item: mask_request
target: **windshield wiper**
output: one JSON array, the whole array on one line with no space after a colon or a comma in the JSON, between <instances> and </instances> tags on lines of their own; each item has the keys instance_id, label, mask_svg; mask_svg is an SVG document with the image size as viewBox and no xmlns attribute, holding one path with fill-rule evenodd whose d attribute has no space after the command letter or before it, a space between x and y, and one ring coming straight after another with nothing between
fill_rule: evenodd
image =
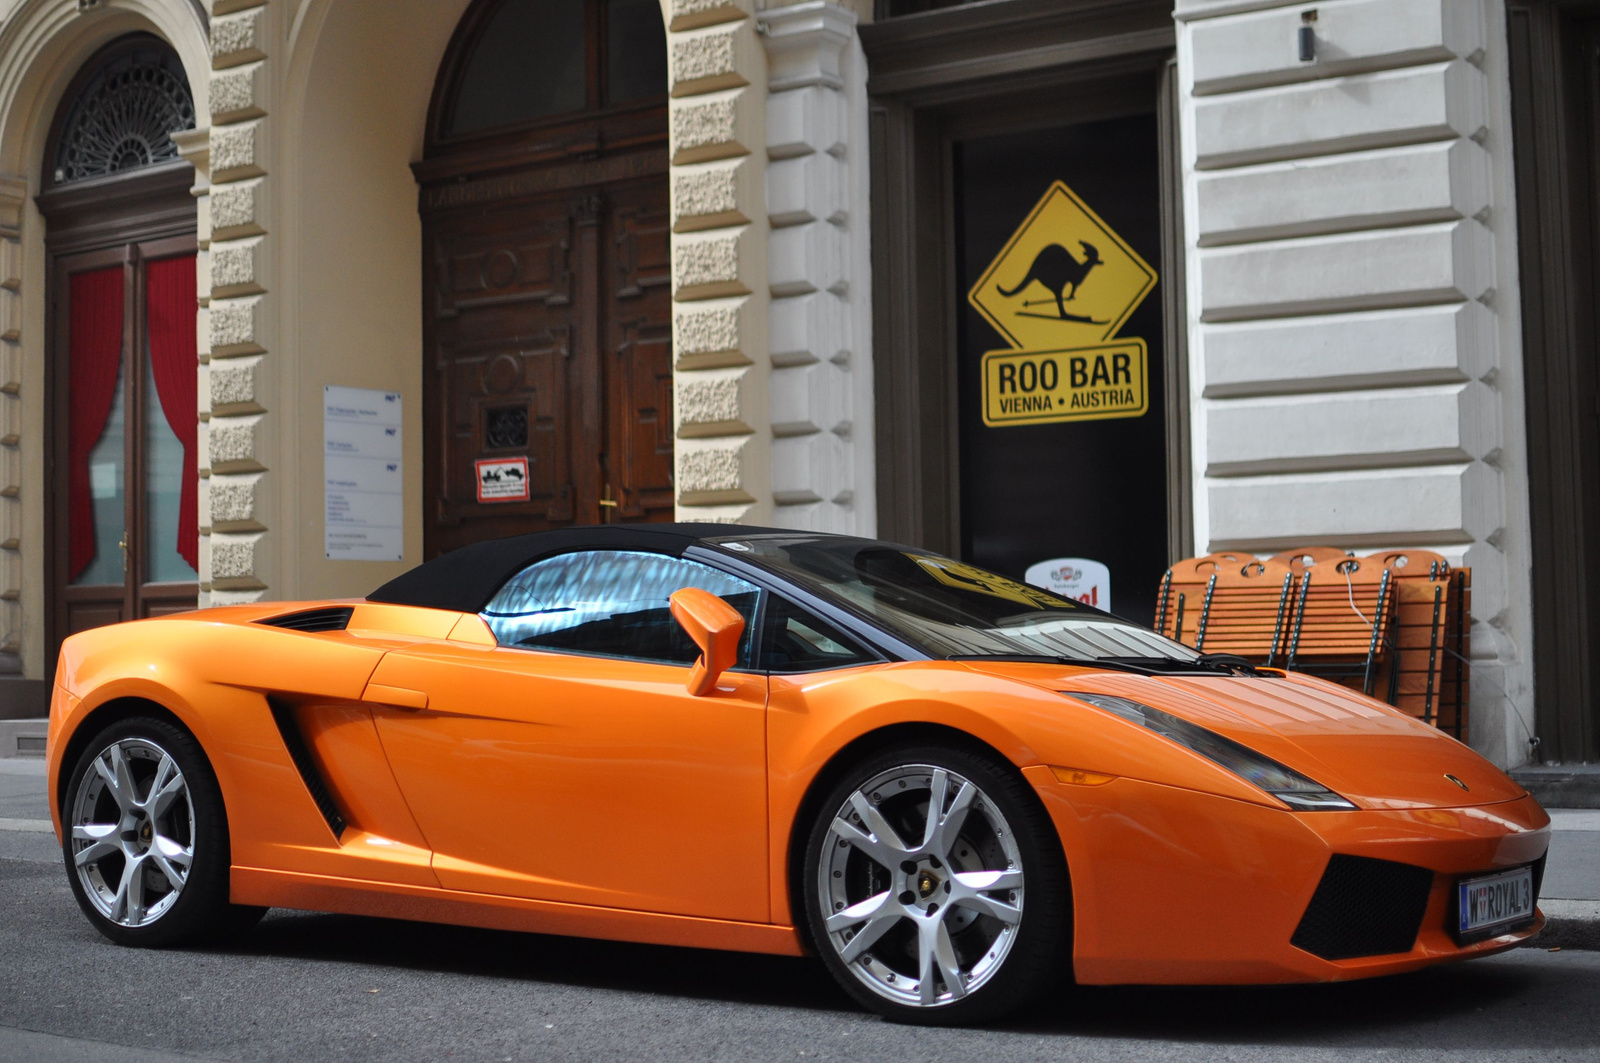
<instances>
[{"instance_id":1,"label":"windshield wiper","mask_svg":"<svg viewBox=\"0 0 1600 1063\"><path fill-rule=\"evenodd\" d=\"M1102 658L1100 662L1119 661L1151 669L1151 674L1179 672L1200 672L1233 674L1262 675L1248 659L1235 654L1223 653L1203 653L1194 658L1186 659L1167 657L1138 657Z\"/></svg>"},{"instance_id":2,"label":"windshield wiper","mask_svg":"<svg viewBox=\"0 0 1600 1063\"><path fill-rule=\"evenodd\" d=\"M1094 658L1079 658L1051 655L997 653L993 654L950 654L945 659L955 661L985 661L1052 664L1106 669L1150 676L1192 673L1261 675L1248 659L1237 655L1222 653L1203 654L1191 659L1156 656L1114 656Z\"/></svg>"},{"instance_id":3,"label":"windshield wiper","mask_svg":"<svg viewBox=\"0 0 1600 1063\"><path fill-rule=\"evenodd\" d=\"M1158 675L1169 669L1144 662L1167 662L1167 658L1077 658L1053 655L1045 655L996 653L998 654L950 654L944 659L957 662L980 661L1052 664L1106 669L1144 675Z\"/></svg>"}]
</instances>

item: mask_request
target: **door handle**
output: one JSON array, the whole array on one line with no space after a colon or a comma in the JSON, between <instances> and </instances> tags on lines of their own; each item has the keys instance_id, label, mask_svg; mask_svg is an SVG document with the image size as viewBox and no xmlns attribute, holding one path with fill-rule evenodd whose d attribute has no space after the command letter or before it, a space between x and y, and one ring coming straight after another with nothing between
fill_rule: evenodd
<instances>
[{"instance_id":1,"label":"door handle","mask_svg":"<svg viewBox=\"0 0 1600 1063\"><path fill-rule=\"evenodd\" d=\"M393 707L413 711L426 709L428 705L428 695L424 692L405 688L369 683L363 693L361 700L365 702L384 704Z\"/></svg>"}]
</instances>

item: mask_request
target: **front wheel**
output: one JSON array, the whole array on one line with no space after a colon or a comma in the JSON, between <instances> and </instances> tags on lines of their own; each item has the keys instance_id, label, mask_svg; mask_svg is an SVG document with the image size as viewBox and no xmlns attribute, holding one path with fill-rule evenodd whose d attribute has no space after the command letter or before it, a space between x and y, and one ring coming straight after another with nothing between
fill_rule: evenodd
<instances>
[{"instance_id":1,"label":"front wheel","mask_svg":"<svg viewBox=\"0 0 1600 1063\"><path fill-rule=\"evenodd\" d=\"M229 904L230 849L225 811L219 786L202 750L192 736L165 720L134 717L111 724L92 739L72 768L63 813L64 855L72 891L91 923L105 936L122 945L162 946L243 929L258 920L265 910Z\"/></svg>"},{"instance_id":2,"label":"front wheel","mask_svg":"<svg viewBox=\"0 0 1600 1063\"><path fill-rule=\"evenodd\" d=\"M809 839L804 877L804 902L812 938L828 967L847 991L868 1007L893 1020L941 1025L985 1021L1024 1005L1049 983L1066 950L1070 908L1066 865L1049 818L1013 767L989 757L953 748L923 747L887 751L848 771L824 801Z\"/></svg>"}]
</instances>

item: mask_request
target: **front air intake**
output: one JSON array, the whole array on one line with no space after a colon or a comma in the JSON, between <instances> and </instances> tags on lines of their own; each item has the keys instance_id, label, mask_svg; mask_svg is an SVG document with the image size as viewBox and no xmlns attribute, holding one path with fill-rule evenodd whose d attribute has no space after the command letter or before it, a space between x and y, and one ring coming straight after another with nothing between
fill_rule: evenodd
<instances>
[{"instance_id":1,"label":"front air intake","mask_svg":"<svg viewBox=\"0 0 1600 1063\"><path fill-rule=\"evenodd\" d=\"M353 606L317 608L275 616L255 621L260 624L304 632L325 632L345 630L353 613Z\"/></svg>"},{"instance_id":2,"label":"front air intake","mask_svg":"<svg viewBox=\"0 0 1600 1063\"><path fill-rule=\"evenodd\" d=\"M1291 940L1292 945L1329 961L1409 952L1413 948L1428 903L1434 875L1429 869L1390 861L1335 853L1330 862Z\"/></svg>"}]
</instances>

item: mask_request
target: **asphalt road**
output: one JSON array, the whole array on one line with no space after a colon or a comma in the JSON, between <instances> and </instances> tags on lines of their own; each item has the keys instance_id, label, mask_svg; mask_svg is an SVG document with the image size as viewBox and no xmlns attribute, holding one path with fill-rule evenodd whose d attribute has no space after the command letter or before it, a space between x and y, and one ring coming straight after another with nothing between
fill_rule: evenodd
<instances>
[{"instance_id":1,"label":"asphalt road","mask_svg":"<svg viewBox=\"0 0 1600 1063\"><path fill-rule=\"evenodd\" d=\"M1600 953L1529 948L1489 959L1381 981L1275 989L1060 988L1047 1006L998 1028L936 1031L889 1025L856 1009L812 961L563 939L356 918L275 912L247 937L228 949L155 952L120 949L99 938L79 914L55 857L0 860L0 895L8 900L0 930L0 1059L64 1063L140 1062L202 1058L253 1060L831 1060L974 1061L1250 1060L1596 1060L1600 1050Z\"/></svg>"}]
</instances>

